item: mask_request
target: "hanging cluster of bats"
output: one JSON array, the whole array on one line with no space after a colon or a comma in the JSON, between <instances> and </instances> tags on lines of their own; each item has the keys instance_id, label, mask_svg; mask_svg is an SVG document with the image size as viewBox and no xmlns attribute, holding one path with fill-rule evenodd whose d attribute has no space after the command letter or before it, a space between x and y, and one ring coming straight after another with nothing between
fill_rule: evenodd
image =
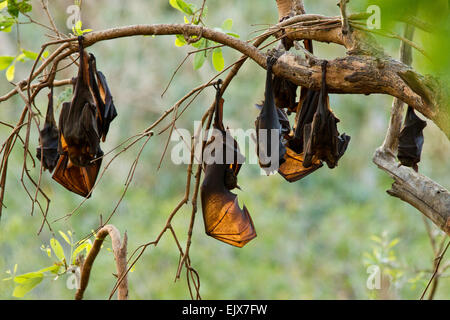
<instances>
[{"instance_id":1,"label":"hanging cluster of bats","mask_svg":"<svg viewBox=\"0 0 450 320\"><path fill-rule=\"evenodd\" d=\"M264 102L258 106L260 113L255 122L257 139L257 153L261 168L276 168L281 176L289 182L297 181L322 167L324 161L330 169L335 168L345 152L350 141L350 136L338 133L337 126L339 120L334 114L330 107L326 81L327 61L322 62L322 79L320 91L302 87L300 91L300 98L297 103L297 86L288 80L273 75L272 68L277 59L270 55L267 59L267 73ZM254 225L246 206L240 209L236 195L230 191L237 187L237 176L241 165L236 160L240 155L237 143L234 139L234 162L205 164L205 176L201 189L201 196L204 222L207 235L234 246L242 247L257 236ZM427 123L416 116L412 108L408 107L406 118L399 137L398 156L401 165L412 167L417 171L417 165L419 161L424 140L422 131ZM219 130L225 137L227 133L222 122L223 100L220 96L220 88L217 87L214 129ZM273 143L267 132L273 130L278 133L278 142ZM295 125L292 129L288 118L289 113L296 113ZM312 40L304 40L305 49L312 53ZM259 139L260 131L265 129L265 139ZM271 161L277 154L278 158L275 165ZM223 149L229 147L224 142Z\"/></svg>"},{"instance_id":2,"label":"hanging cluster of bats","mask_svg":"<svg viewBox=\"0 0 450 320\"><path fill-rule=\"evenodd\" d=\"M104 74L96 69L96 60L93 54L88 54L83 47L83 38L79 36L79 68L77 77L73 79L73 96L71 102L64 102L61 109L58 126L55 120L53 106L53 88L50 89L48 106L44 126L40 133L40 145L37 149L36 158L42 162L43 167L53 173L52 178L69 190L84 197L89 197L94 186L100 169L103 153L100 147L100 140L105 141L111 123L117 114Z\"/></svg>"},{"instance_id":3,"label":"hanging cluster of bats","mask_svg":"<svg viewBox=\"0 0 450 320\"><path fill-rule=\"evenodd\" d=\"M264 102L259 107L260 113L255 122L257 137L257 151L261 168L273 167L274 164L265 160L273 159L272 155L278 155L276 169L283 178L290 182L297 181L322 167L324 161L330 169L335 168L345 152L350 141L350 136L338 133L337 126L339 120L334 114L330 107L326 81L327 61L322 62L322 78L320 91L301 87L299 101L297 101L297 86L288 80L273 75L272 68L277 59L270 54L267 59L267 73ZM94 55L86 52L83 47L83 38L79 36L79 68L77 77L73 79L74 90L71 102L64 102L61 109L58 126L55 121L53 106L53 88L50 89L49 100L44 127L41 131L36 157L41 161L43 167L53 173L52 178L69 190L84 197L90 196L99 172L103 155L100 145L100 139L104 142L111 123L117 114L104 74L96 69L96 61ZM204 163L205 176L201 188L201 201L206 234L221 241L237 247L242 247L256 236L254 224L246 207L240 208L237 197L231 190L238 188L237 177L241 167L243 157L235 140L231 137L232 145L227 144L229 134L223 123L223 107L224 101L221 95L220 81L215 86L216 92L213 128L219 132L223 139L211 139L205 147L217 142L221 143L223 157L222 161ZM399 137L398 156L401 165L413 167L417 172L424 140L422 132L427 123L416 116L412 107L408 107L404 124ZM266 139L259 139L260 130L265 130L278 132L278 140L276 144L271 143L271 139L266 134ZM312 40L304 40L305 49L312 53ZM291 128L288 115L296 112L295 125ZM231 162L226 156L230 149L233 156Z\"/></svg>"}]
</instances>

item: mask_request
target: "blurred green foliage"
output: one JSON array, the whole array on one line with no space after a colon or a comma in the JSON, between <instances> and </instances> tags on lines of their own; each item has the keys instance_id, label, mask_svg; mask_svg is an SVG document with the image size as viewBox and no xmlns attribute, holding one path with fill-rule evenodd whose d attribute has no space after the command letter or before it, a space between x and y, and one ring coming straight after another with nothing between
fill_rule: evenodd
<instances>
[{"instance_id":1,"label":"blurred green foliage","mask_svg":"<svg viewBox=\"0 0 450 320\"><path fill-rule=\"evenodd\" d=\"M400 240L395 246L395 269L403 274L391 294L391 298L418 299L425 286L421 279L429 279L433 255L420 213L410 206L385 194L393 181L372 163L371 159L375 149L382 143L389 119L392 97L378 95L330 95L332 108L340 119L339 130L352 136L348 150L334 171L325 167L296 183L290 184L278 175L268 177L260 174L258 165L243 165L238 181L243 190L239 192L240 205L245 203L251 214L258 234L257 238L240 250L205 236L200 207L196 216L190 260L200 275L202 297L209 299L365 299L378 296L366 288L368 259L366 253L373 253L374 237ZM110 214L122 192L129 169L141 145L133 147L114 161L91 198L70 218L59 219L72 211L83 200L52 181L48 173L44 173L42 185L52 199L49 215L54 234L47 229L36 235L43 219L38 210L30 217L31 204L20 182L24 149L18 143L10 159L4 210L0 222L0 271L13 270L17 263L16 276L49 266L47 246L52 238L61 239L58 230L71 230L75 241L85 236ZM163 99L161 94L178 64L190 49L174 47L174 37L137 37L101 42L87 49L97 56L97 66L107 77L119 114L111 127L107 141L102 148L107 152L130 136L141 131L158 118L161 113L192 88L210 79L216 72L210 60L199 71L186 64L181 68ZM142 154L134 180L111 222L129 236L129 252L144 243L154 240L162 229L169 214L184 195L186 166L177 166L166 160L160 170L156 170L168 132L152 138ZM179 282L173 282L178 264L178 249L170 235L166 234L156 248L149 247L129 277L131 299L188 299L189 295L184 272ZM180 23L183 18L166 0L144 1L97 0L83 1L82 16L83 26L95 30L141 23ZM253 105L263 97L265 70L248 60L225 93L224 120L230 128L252 128L258 112ZM250 1L229 2L208 0L207 26L223 25L224 15L233 19L233 28L245 39L251 39L262 24L273 24L278 18L275 1L269 0L262 7ZM420 171L446 187L450 187L449 159L450 143L435 125L428 121ZM112 252L103 249L95 261L85 299L106 299L115 282L115 269ZM72 299L76 291L68 289L66 280L48 278L26 295L27 299ZM206 89L181 117L177 127L193 130L193 121L198 120L214 99L213 89ZM20 25L21 44L35 52L46 39L44 35L47 31L32 25ZM17 96L0 104L0 118L10 123L17 121L24 104ZM338 16L339 11L334 2L305 0L307 12ZM16 56L20 52L15 33L0 33L0 55ZM174 219L174 227L183 245L186 240L191 208L185 206ZM66 32L66 8L74 2L66 0L50 3L57 27ZM315 55L327 59L343 56L346 51L335 45L315 42ZM16 284L9 280L0 282L0 299L11 299ZM391 39L382 39L386 52L397 58L399 41ZM448 298L450 290L449 278L442 278L436 298ZM24 79L33 64L26 61L16 69L16 79ZM228 48L222 48L227 63L235 60L241 55ZM45 89L35 103L44 115L47 102ZM73 67L61 70L56 79L71 78L77 71ZM0 126L0 137L2 142L11 131L8 127ZM1 95L10 90L12 86L3 80L0 84ZM36 147L39 138L34 129L31 133L31 147ZM45 15L34 9L35 18L45 22ZM55 88L55 95L67 96L64 88ZM421 65L415 54L414 68ZM34 169L33 174L37 178L39 169Z\"/></svg>"}]
</instances>

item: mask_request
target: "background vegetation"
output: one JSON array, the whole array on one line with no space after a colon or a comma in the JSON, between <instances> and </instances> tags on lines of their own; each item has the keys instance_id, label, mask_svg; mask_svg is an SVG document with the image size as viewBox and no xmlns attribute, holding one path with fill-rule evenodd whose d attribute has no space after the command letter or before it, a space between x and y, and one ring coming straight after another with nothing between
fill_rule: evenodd
<instances>
[{"instance_id":1,"label":"background vegetation","mask_svg":"<svg viewBox=\"0 0 450 320\"><path fill-rule=\"evenodd\" d=\"M201 296L207 299L363 299L380 297L377 291L367 290L368 265L377 264L395 279L386 298L418 299L431 275L433 255L421 214L410 206L387 195L392 180L371 162L374 151L382 143L389 119L392 97L377 95L331 95L331 106L341 121L338 129L352 137L348 150L334 171L325 167L297 183L289 184L279 175L268 177L261 175L258 165L244 165L238 181L244 191L239 192L240 201L248 207L259 236L243 248L237 249L206 236L200 209L197 214L190 257L201 278ZM165 96L160 97L173 72L189 49L174 47L175 37L135 37L102 42L88 49L96 55L98 68L106 74L119 113L102 148L107 151L156 120L163 111L192 88L208 80L216 72L209 61L198 71L192 69L192 58L182 67ZM186 167L165 161L158 172L157 167L168 132L153 138L144 150L134 180L111 222L129 236L129 252L158 236L168 215L184 194ZM46 229L37 237L42 218L38 211L30 217L30 203L19 181L22 169L23 151L17 144L9 169L4 211L0 223L0 272L17 268L17 274L37 270L52 264L40 245L48 245L51 237L56 236L68 252L69 247L56 232L55 236ZM184 272L180 281L174 282L178 261L178 252L172 237L164 237L156 248L148 249L129 277L131 299L188 299L189 295ZM83 28L99 30L117 26L144 23L182 23L182 15L171 7L167 0L149 1L96 0L83 2L82 12ZM136 147L119 157L112 165L91 198L69 219L58 220L52 224L54 230L72 231L76 240L98 227L99 215L108 216L122 192L129 168L137 153ZM263 96L265 71L249 60L225 93L225 124L233 128L252 128L258 112L254 106ZM220 26L225 18L233 18L233 30L245 39L252 38L254 32L278 20L275 1L227 1L209 0L207 25ZM428 121L420 171L445 186L450 188L450 145L443 133ZM101 299L108 296L115 282L113 254L103 249L96 261L85 297L89 299ZM82 199L54 182L49 174L43 176L43 186L52 199L49 215L51 222L72 211ZM27 295L26 299L71 299L76 291L66 288L66 278L55 280L52 275ZM214 99L213 88L205 90L179 121L178 126L193 130L193 124ZM19 27L21 46L37 52L45 39L45 29L25 24ZM307 12L338 16L339 10L334 1L305 0ZM7 121L19 117L23 101L16 97L0 105L0 119ZM17 33L0 33L0 55L17 55ZM67 8L73 1L50 2L58 27L66 31ZM315 42L315 54L325 59L344 55L343 48ZM175 219L176 231L185 241L191 210L187 206ZM0 299L11 299L14 287L13 281L0 281ZM447 299L450 295L450 281L442 277L436 298ZM383 39L383 48L393 56L398 58L399 41ZM16 79L24 79L31 68L32 61L16 66ZM233 62L241 55L230 49L224 49L225 66ZM45 90L36 101L44 114L47 102ZM0 93L5 94L12 87L1 74ZM73 67L61 72L57 79L69 78L76 73ZM0 129L0 137L3 141L9 132L3 125ZM37 132L32 132L33 147L38 145ZM45 19L36 9L32 16L39 20ZM56 88L56 96L64 89Z\"/></svg>"}]
</instances>

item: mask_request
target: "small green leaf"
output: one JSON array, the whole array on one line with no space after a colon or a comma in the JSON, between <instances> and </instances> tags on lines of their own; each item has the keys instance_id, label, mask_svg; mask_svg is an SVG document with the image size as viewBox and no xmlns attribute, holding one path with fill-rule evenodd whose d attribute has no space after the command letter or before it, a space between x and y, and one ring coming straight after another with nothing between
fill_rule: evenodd
<instances>
[{"instance_id":1,"label":"small green leaf","mask_svg":"<svg viewBox=\"0 0 450 320\"><path fill-rule=\"evenodd\" d=\"M35 53L35 52L23 49L21 49L22 53L24 54L26 58L33 60L36 60L38 56L38 53Z\"/></svg>"},{"instance_id":2,"label":"small green leaf","mask_svg":"<svg viewBox=\"0 0 450 320\"><path fill-rule=\"evenodd\" d=\"M391 248L398 244L398 243L400 240L401 239L397 238L393 240L389 243L389 244L387 248Z\"/></svg>"},{"instance_id":3,"label":"small green leaf","mask_svg":"<svg viewBox=\"0 0 450 320\"><path fill-rule=\"evenodd\" d=\"M60 231L59 232L59 233L64 240L70 245L71 245L71 243L68 237L64 232Z\"/></svg>"},{"instance_id":4,"label":"small green leaf","mask_svg":"<svg viewBox=\"0 0 450 320\"><path fill-rule=\"evenodd\" d=\"M12 27L15 23L16 21L15 19L10 17L6 17L2 15L0 15L0 31L3 32L10 32Z\"/></svg>"},{"instance_id":5,"label":"small green leaf","mask_svg":"<svg viewBox=\"0 0 450 320\"><path fill-rule=\"evenodd\" d=\"M18 298L22 298L23 297L35 287L43 280L43 274L41 273L36 273L36 275L30 278L22 279L18 286L16 286L13 292L13 296ZM17 276L14 280L15 282L16 280Z\"/></svg>"},{"instance_id":6,"label":"small green leaf","mask_svg":"<svg viewBox=\"0 0 450 320\"><path fill-rule=\"evenodd\" d=\"M1 2L0 3L0 11L7 7L7 1L5 0Z\"/></svg>"},{"instance_id":7,"label":"small green leaf","mask_svg":"<svg viewBox=\"0 0 450 320\"><path fill-rule=\"evenodd\" d=\"M231 32L226 32L226 34L236 38L240 38L240 37L237 33Z\"/></svg>"},{"instance_id":8,"label":"small green leaf","mask_svg":"<svg viewBox=\"0 0 450 320\"><path fill-rule=\"evenodd\" d=\"M203 38L198 41L190 44L195 48L199 49L203 48L206 48L206 39ZM195 38L195 37L196 36L192 37Z\"/></svg>"},{"instance_id":9,"label":"small green leaf","mask_svg":"<svg viewBox=\"0 0 450 320\"><path fill-rule=\"evenodd\" d=\"M233 24L233 20L229 18L224 21L222 25L222 29L223 29L228 31L232 29Z\"/></svg>"},{"instance_id":10,"label":"small green leaf","mask_svg":"<svg viewBox=\"0 0 450 320\"><path fill-rule=\"evenodd\" d=\"M224 60L222 52L222 48L215 48L213 51L212 57L212 61L214 68L218 71L222 71L224 67Z\"/></svg>"},{"instance_id":11,"label":"small green leaf","mask_svg":"<svg viewBox=\"0 0 450 320\"><path fill-rule=\"evenodd\" d=\"M185 16L184 15L184 20L185 24L189 24L190 23L189 19Z\"/></svg>"},{"instance_id":12,"label":"small green leaf","mask_svg":"<svg viewBox=\"0 0 450 320\"><path fill-rule=\"evenodd\" d=\"M0 70L3 70L10 66L10 64L14 61L14 57L12 56L0 56Z\"/></svg>"},{"instance_id":13,"label":"small green leaf","mask_svg":"<svg viewBox=\"0 0 450 320\"><path fill-rule=\"evenodd\" d=\"M182 12L183 12L183 11L179 5L178 6L177 0L169 0L169 4L174 8Z\"/></svg>"},{"instance_id":14,"label":"small green leaf","mask_svg":"<svg viewBox=\"0 0 450 320\"><path fill-rule=\"evenodd\" d=\"M16 58L17 61L24 62L26 57L27 56L23 53L19 54Z\"/></svg>"},{"instance_id":15,"label":"small green leaf","mask_svg":"<svg viewBox=\"0 0 450 320\"><path fill-rule=\"evenodd\" d=\"M56 264L55 264L51 266L40 270L36 272L41 273L49 272L57 274L59 270L60 269L60 265Z\"/></svg>"},{"instance_id":16,"label":"small green leaf","mask_svg":"<svg viewBox=\"0 0 450 320\"><path fill-rule=\"evenodd\" d=\"M19 275L14 277L14 282L21 284L25 283L29 280L35 278L41 277L44 275L40 272L30 272L25 274Z\"/></svg>"},{"instance_id":17,"label":"small green leaf","mask_svg":"<svg viewBox=\"0 0 450 320\"><path fill-rule=\"evenodd\" d=\"M55 238L51 238L53 239L50 239L50 245L57 258L61 261L64 261L65 259L64 252L62 247L58 240L55 239Z\"/></svg>"},{"instance_id":18,"label":"small green leaf","mask_svg":"<svg viewBox=\"0 0 450 320\"><path fill-rule=\"evenodd\" d=\"M15 70L15 64L11 64L13 65L10 65L6 72L6 76L7 80L11 82L12 81L14 80Z\"/></svg>"},{"instance_id":19,"label":"small green leaf","mask_svg":"<svg viewBox=\"0 0 450 320\"><path fill-rule=\"evenodd\" d=\"M75 264L77 256L84 250L86 255L88 254L92 247L92 244L90 240L86 240L88 241L85 241L78 246L77 246L72 255L72 264Z\"/></svg>"},{"instance_id":20,"label":"small green leaf","mask_svg":"<svg viewBox=\"0 0 450 320\"><path fill-rule=\"evenodd\" d=\"M181 35L176 35L175 45L178 47L181 47L187 44L187 43L183 36Z\"/></svg>"},{"instance_id":21,"label":"small green leaf","mask_svg":"<svg viewBox=\"0 0 450 320\"><path fill-rule=\"evenodd\" d=\"M195 54L193 64L194 70L196 70L200 69L203 65L206 59L206 52L204 51L200 51Z\"/></svg>"},{"instance_id":22,"label":"small green leaf","mask_svg":"<svg viewBox=\"0 0 450 320\"><path fill-rule=\"evenodd\" d=\"M178 6L181 10L183 12L189 15L193 15L194 13L191 4L187 4L185 1L181 0L176 0Z\"/></svg>"},{"instance_id":23,"label":"small green leaf","mask_svg":"<svg viewBox=\"0 0 450 320\"><path fill-rule=\"evenodd\" d=\"M47 58L49 55L49 50L48 52L47 50L43 52L42 55L43 58Z\"/></svg>"}]
</instances>

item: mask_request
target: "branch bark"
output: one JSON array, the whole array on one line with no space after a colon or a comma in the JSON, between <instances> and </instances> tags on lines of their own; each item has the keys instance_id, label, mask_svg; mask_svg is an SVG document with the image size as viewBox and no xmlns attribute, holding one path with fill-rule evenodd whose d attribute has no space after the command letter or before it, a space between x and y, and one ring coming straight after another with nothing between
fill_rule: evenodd
<instances>
[{"instance_id":1,"label":"branch bark","mask_svg":"<svg viewBox=\"0 0 450 320\"><path fill-rule=\"evenodd\" d=\"M83 264L81 270L80 288L76 291L75 300L81 300L88 284L91 270L94 262L101 248L103 242L107 235L111 236L113 252L115 258L117 273L117 277L119 278L123 277L118 289L118 300L128 300L128 282L126 274L127 268L127 233L124 234L123 242L121 242L120 233L116 227L112 225L106 225L97 232L93 246Z\"/></svg>"},{"instance_id":2,"label":"branch bark","mask_svg":"<svg viewBox=\"0 0 450 320\"><path fill-rule=\"evenodd\" d=\"M441 83L430 77L424 77L418 74L406 65L389 57L381 57L365 55L349 55L345 57L332 60L328 62L327 85L330 93L363 94L371 94L376 93L387 94L400 99L431 120L435 122L450 139L450 115L446 112L444 102L450 96L446 90L441 90ZM182 34L189 37L198 36L226 45L248 56L262 67L266 69L266 56L253 45L220 32L205 27L185 24L162 24L158 25L135 25L104 30L87 34L84 42L85 48L101 41L140 35L171 35ZM286 52L274 65L273 70L276 75L287 78L298 85L315 89L320 89L321 73L320 63L307 61L299 56ZM323 33L326 37L313 40L324 41L337 33L341 33L340 17L337 17L338 25ZM77 45L73 45L58 58L63 58L77 51ZM291 23L295 17L278 24L282 26ZM307 21L312 16L302 15L300 20ZM304 32L305 39L308 32ZM347 45L354 47L347 41ZM314 15L316 21L318 16Z\"/></svg>"},{"instance_id":3,"label":"branch bark","mask_svg":"<svg viewBox=\"0 0 450 320\"><path fill-rule=\"evenodd\" d=\"M386 192L390 195L396 197L412 205L432 221L437 226L450 236L450 192L438 184L427 177L416 172L412 169L401 165L396 161L395 156L398 145L398 139L402 123L403 107L403 102L396 97L393 102L393 106L390 123L383 145L377 149L372 160L378 167L386 172L395 180L391 189ZM401 61L409 65L412 61L412 55L411 48L407 43L403 42L400 49ZM407 26L405 30L405 37L411 40L414 32L414 27Z\"/></svg>"}]
</instances>

